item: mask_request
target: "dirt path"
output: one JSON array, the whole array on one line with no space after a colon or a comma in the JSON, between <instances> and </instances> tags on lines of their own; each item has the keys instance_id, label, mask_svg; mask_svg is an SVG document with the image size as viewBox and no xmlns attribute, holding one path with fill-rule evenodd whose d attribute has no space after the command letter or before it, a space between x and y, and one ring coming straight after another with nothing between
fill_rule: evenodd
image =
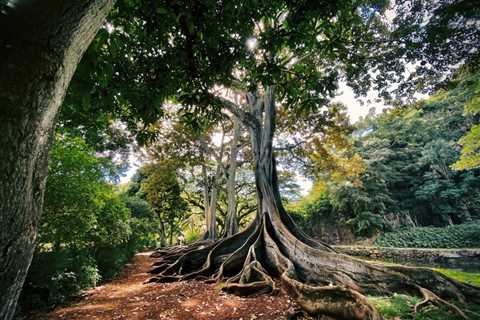
<instances>
[{"instance_id":1,"label":"dirt path","mask_svg":"<svg viewBox=\"0 0 480 320\"><path fill-rule=\"evenodd\" d=\"M149 252L137 254L118 279L102 286L89 290L86 298L75 304L70 306L59 308L46 315L36 316L35 319L48 320L64 319L69 320L85 319L108 320L126 319L131 320L154 320L158 319L181 320L218 320L222 319L263 320L276 320L285 319L287 314L293 310L294 303L284 294L276 296L262 295L252 298L243 298L223 293L213 284L207 284L197 281L191 281L161 284L143 284L150 277L146 272L150 267L153 261L149 256Z\"/></svg>"}]
</instances>

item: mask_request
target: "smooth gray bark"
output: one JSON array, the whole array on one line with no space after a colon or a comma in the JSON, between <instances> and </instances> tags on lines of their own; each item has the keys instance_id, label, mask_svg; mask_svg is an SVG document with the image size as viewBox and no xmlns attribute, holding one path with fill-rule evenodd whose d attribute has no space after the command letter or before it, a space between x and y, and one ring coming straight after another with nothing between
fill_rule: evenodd
<instances>
[{"instance_id":1,"label":"smooth gray bark","mask_svg":"<svg viewBox=\"0 0 480 320\"><path fill-rule=\"evenodd\" d=\"M201 168L202 172L203 190L202 194L203 198L203 203L205 222L206 227L206 231L204 235L204 239L208 239L208 230L210 229L209 222L209 186L207 170L205 155L206 144L204 140L201 140L201 146L200 150L202 162Z\"/></svg>"},{"instance_id":2,"label":"smooth gray bark","mask_svg":"<svg viewBox=\"0 0 480 320\"><path fill-rule=\"evenodd\" d=\"M237 206L235 185L236 181L236 176L238 148L241 132L241 125L239 119L235 116L233 116L233 137L230 143L230 152L228 173L227 188L227 201L228 205L227 210L227 215L225 221L225 236L231 236L238 232L239 229L237 213Z\"/></svg>"},{"instance_id":3,"label":"smooth gray bark","mask_svg":"<svg viewBox=\"0 0 480 320\"><path fill-rule=\"evenodd\" d=\"M15 2L16 7L0 12L0 169L0 319L5 320L11 319L32 258L37 230L42 208L45 181L48 167L48 157L54 131L54 122L59 108L63 101L67 88L81 57L100 27L113 4L113 0L36 0Z\"/></svg>"},{"instance_id":4,"label":"smooth gray bark","mask_svg":"<svg viewBox=\"0 0 480 320\"><path fill-rule=\"evenodd\" d=\"M220 148L218 156L216 156L217 164L213 183L212 188L210 193L210 197L207 216L207 231L209 240L217 240L216 215L218 197L218 193L219 189L218 186L222 177L223 171L223 164L222 162L224 150L224 142L225 132L222 132L222 135L220 143Z\"/></svg>"}]
</instances>

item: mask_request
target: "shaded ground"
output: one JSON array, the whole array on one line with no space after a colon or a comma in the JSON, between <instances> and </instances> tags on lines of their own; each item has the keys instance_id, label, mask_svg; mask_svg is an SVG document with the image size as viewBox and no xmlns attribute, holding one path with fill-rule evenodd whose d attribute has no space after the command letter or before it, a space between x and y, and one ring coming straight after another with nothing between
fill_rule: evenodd
<instances>
[{"instance_id":1,"label":"shaded ground","mask_svg":"<svg viewBox=\"0 0 480 320\"><path fill-rule=\"evenodd\" d=\"M158 284L143 284L150 277L147 273L153 261L149 256L149 252L137 254L118 279L102 286L89 290L85 299L73 305L59 308L48 314L34 316L30 319L53 320L61 319L72 320L82 319L111 320L127 319L132 320L151 320L158 319L181 320L231 320L235 319L250 320L275 320L286 319L286 315L293 311L294 304L289 297L282 293L277 296L263 295L251 298L244 298L224 293L214 284L207 284L193 280L185 282Z\"/></svg>"}]
</instances>

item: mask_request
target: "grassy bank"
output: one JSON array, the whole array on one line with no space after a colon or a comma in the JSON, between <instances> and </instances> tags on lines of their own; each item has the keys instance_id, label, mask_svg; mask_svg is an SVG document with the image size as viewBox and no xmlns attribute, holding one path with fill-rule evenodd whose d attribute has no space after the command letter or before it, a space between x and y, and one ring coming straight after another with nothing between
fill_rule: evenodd
<instances>
[{"instance_id":1,"label":"grassy bank","mask_svg":"<svg viewBox=\"0 0 480 320\"><path fill-rule=\"evenodd\" d=\"M421 310L416 314L413 313L413 309L416 303L420 302L423 299L420 297L394 294L396 295L389 297L368 296L370 302L376 306L385 319L398 320L457 320L464 319L459 315L454 313L446 307L439 307L430 305ZM466 272L449 269L434 269L456 280L480 287L480 273L476 273ZM469 310L465 313L472 319L480 319L480 305L468 304L464 306L459 306L462 311Z\"/></svg>"}]
</instances>

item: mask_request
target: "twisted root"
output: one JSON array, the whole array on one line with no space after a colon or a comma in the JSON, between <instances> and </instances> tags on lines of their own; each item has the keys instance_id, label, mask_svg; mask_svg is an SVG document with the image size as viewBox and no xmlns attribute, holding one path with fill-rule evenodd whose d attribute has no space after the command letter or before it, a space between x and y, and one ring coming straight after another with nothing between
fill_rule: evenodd
<instances>
[{"instance_id":1,"label":"twisted root","mask_svg":"<svg viewBox=\"0 0 480 320\"><path fill-rule=\"evenodd\" d=\"M245 230L231 237L214 242L200 242L188 247L179 247L155 252L152 256L158 259L150 273L157 275L150 282L165 282L185 280L195 278L213 282L222 283L222 290L235 294L245 296L261 293L276 293L281 287L296 300L303 311L311 315L324 315L339 319L377 320L382 318L373 305L366 299L365 294L389 295L394 293L419 294L425 298L413 308L415 313L428 303L443 305L464 318L468 318L465 313L447 299L462 303L466 301L480 303L480 289L454 280L430 269L399 266L380 266L348 256L336 253L329 247L321 244L315 245L305 243L292 234L282 221L270 218L266 214L261 221L252 224Z\"/></svg>"}]
</instances>

